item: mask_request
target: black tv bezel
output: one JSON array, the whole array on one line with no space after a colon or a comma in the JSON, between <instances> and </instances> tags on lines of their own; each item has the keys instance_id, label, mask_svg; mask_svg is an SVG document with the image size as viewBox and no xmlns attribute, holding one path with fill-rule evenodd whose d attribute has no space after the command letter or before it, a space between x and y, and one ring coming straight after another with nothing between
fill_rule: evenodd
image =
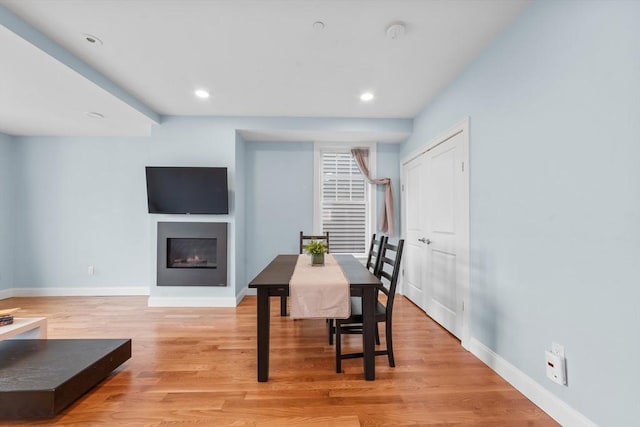
<instances>
[{"instance_id":1,"label":"black tv bezel","mask_svg":"<svg viewBox=\"0 0 640 427\"><path fill-rule=\"evenodd\" d=\"M145 166L145 175L147 195L147 210L149 214L187 215L225 215L229 214L229 199L228 176L228 167L189 166ZM162 210L154 209L152 211L152 205L150 197L149 169L156 170L200 170L207 169L224 171L224 179L225 199L224 210L191 211L187 212L188 209Z\"/></svg>"}]
</instances>

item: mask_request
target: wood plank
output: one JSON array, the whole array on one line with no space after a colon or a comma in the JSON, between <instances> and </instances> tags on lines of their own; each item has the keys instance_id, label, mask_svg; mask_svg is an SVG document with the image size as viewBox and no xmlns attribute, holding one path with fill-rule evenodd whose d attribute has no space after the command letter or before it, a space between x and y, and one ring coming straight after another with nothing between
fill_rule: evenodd
<instances>
[{"instance_id":1,"label":"wood plank","mask_svg":"<svg viewBox=\"0 0 640 427\"><path fill-rule=\"evenodd\" d=\"M271 351L269 383L256 382L256 297L246 297L237 308L181 308L147 307L147 297L47 297L13 298L0 301L0 309L21 306L21 317L48 317L48 338L132 338L132 357L118 371L56 417L45 421L3 421L3 425L123 425L160 426L181 424L211 426L293 426L303 425L350 426L409 425L558 426L554 421L480 361L461 347L459 342L403 297L398 296L394 310L394 336L396 368L389 368L385 357L376 357L376 381L365 381L362 376L362 361L358 359L343 361L344 374L335 374L333 347L327 344L325 321L319 320L293 320L279 316L279 304L271 305ZM360 336L345 336L346 348L359 348Z\"/></svg>"}]
</instances>

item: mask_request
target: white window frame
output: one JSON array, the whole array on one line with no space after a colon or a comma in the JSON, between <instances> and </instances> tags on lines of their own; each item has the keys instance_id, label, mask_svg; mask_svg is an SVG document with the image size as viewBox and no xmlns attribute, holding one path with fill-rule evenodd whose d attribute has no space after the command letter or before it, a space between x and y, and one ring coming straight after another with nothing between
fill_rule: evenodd
<instances>
[{"instance_id":1,"label":"white window frame","mask_svg":"<svg viewBox=\"0 0 640 427\"><path fill-rule=\"evenodd\" d=\"M314 234L322 232L322 211L320 198L321 194L321 152L324 150L329 150L350 152L354 148L362 148L368 150L368 165L370 176L376 177L376 169L377 162L376 151L377 143L346 143L324 142L314 142L314 187L313 210L313 230ZM367 206L368 212L366 220L365 252L351 254L360 259L365 259L368 252L368 245L374 232L377 221L376 185L369 184L365 176L365 191L368 203Z\"/></svg>"}]
</instances>

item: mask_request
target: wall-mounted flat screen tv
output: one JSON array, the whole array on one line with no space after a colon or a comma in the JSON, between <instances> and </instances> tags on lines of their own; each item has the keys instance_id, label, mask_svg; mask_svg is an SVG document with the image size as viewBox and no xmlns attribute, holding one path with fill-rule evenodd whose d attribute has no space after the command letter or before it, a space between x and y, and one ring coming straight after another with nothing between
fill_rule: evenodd
<instances>
[{"instance_id":1,"label":"wall-mounted flat screen tv","mask_svg":"<svg viewBox=\"0 0 640 427\"><path fill-rule=\"evenodd\" d=\"M221 167L146 167L146 172L148 207L149 213L158 214L228 214L228 193L227 168Z\"/></svg>"}]
</instances>

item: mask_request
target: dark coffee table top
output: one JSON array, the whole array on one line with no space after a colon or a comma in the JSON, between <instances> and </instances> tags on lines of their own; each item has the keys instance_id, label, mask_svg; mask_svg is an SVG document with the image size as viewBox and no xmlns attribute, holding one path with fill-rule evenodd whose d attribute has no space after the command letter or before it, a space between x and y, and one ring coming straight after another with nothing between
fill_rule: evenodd
<instances>
[{"instance_id":1,"label":"dark coffee table top","mask_svg":"<svg viewBox=\"0 0 640 427\"><path fill-rule=\"evenodd\" d=\"M0 341L0 392L41 390L54 389L59 386L79 372L91 367L96 361L124 345L130 345L130 339L62 339L28 340L15 339L11 340Z\"/></svg>"}]
</instances>

